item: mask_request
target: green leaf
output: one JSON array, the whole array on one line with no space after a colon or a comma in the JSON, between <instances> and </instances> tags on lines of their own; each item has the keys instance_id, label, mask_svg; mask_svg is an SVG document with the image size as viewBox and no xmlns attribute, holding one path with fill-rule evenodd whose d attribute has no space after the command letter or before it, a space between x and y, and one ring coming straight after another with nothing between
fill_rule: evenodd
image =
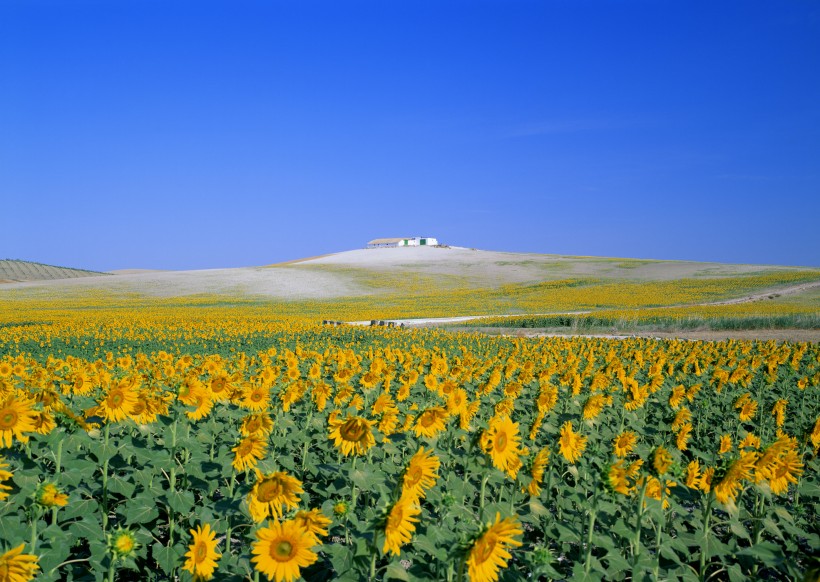
<instances>
[{"instance_id":1,"label":"green leaf","mask_svg":"<svg viewBox=\"0 0 820 582\"><path fill-rule=\"evenodd\" d=\"M84 517L69 526L69 531L74 537L85 538L89 540L102 541L104 536L101 524L96 520L89 517Z\"/></svg>"},{"instance_id":2,"label":"green leaf","mask_svg":"<svg viewBox=\"0 0 820 582\"><path fill-rule=\"evenodd\" d=\"M58 566L70 555L71 551L70 537L68 533L62 530L57 526L50 526L41 533L41 539L47 540L38 548L38 554L40 558L38 563L43 573L47 573Z\"/></svg>"},{"instance_id":3,"label":"green leaf","mask_svg":"<svg viewBox=\"0 0 820 582\"><path fill-rule=\"evenodd\" d=\"M115 456L117 452L117 447L110 442L107 445L103 442L95 442L90 448L91 454L96 458L99 465L103 465L106 460L109 460Z\"/></svg>"},{"instance_id":4,"label":"green leaf","mask_svg":"<svg viewBox=\"0 0 820 582\"><path fill-rule=\"evenodd\" d=\"M608 563L607 571L612 578L614 578L623 572L628 572L632 565L619 553L616 551L609 551L603 559Z\"/></svg>"},{"instance_id":5,"label":"green leaf","mask_svg":"<svg viewBox=\"0 0 820 582\"><path fill-rule=\"evenodd\" d=\"M192 492L188 491L176 491L176 490L169 495L168 496L168 505L175 511L179 513L186 513L191 510L194 504L194 497Z\"/></svg>"},{"instance_id":6,"label":"green leaf","mask_svg":"<svg viewBox=\"0 0 820 582\"><path fill-rule=\"evenodd\" d=\"M0 539L10 541L28 539L28 535L29 529L19 515L10 515L8 516L0 517Z\"/></svg>"},{"instance_id":7,"label":"green leaf","mask_svg":"<svg viewBox=\"0 0 820 582\"><path fill-rule=\"evenodd\" d=\"M125 507L125 512L126 522L128 525L137 524L143 524L151 522L158 518L159 514L158 508L155 500L146 496L139 496L127 501Z\"/></svg>"},{"instance_id":8,"label":"green leaf","mask_svg":"<svg viewBox=\"0 0 820 582\"><path fill-rule=\"evenodd\" d=\"M744 549L738 553L738 555L747 556L755 560L758 560L767 566L774 567L782 563L785 558L781 547L773 542L764 541Z\"/></svg>"},{"instance_id":9,"label":"green leaf","mask_svg":"<svg viewBox=\"0 0 820 582\"><path fill-rule=\"evenodd\" d=\"M170 576L175 568L181 565L181 559L184 555L185 551L183 547L176 545L169 547L155 542L152 547L152 555L154 559L163 571Z\"/></svg>"},{"instance_id":10,"label":"green leaf","mask_svg":"<svg viewBox=\"0 0 820 582\"><path fill-rule=\"evenodd\" d=\"M385 573L385 579L390 579L401 580L406 582L410 582L410 576L402 565L398 562L391 562L387 567Z\"/></svg>"},{"instance_id":11,"label":"green leaf","mask_svg":"<svg viewBox=\"0 0 820 582\"><path fill-rule=\"evenodd\" d=\"M730 528L734 535L740 538L751 541L751 537L748 531L739 521L735 520L730 520Z\"/></svg>"},{"instance_id":12,"label":"green leaf","mask_svg":"<svg viewBox=\"0 0 820 582\"><path fill-rule=\"evenodd\" d=\"M77 502L73 501L64 508L60 510L60 519L63 520L72 519L81 516L89 516L95 513L98 509L98 502L93 499L85 499Z\"/></svg>"},{"instance_id":13,"label":"green leaf","mask_svg":"<svg viewBox=\"0 0 820 582\"><path fill-rule=\"evenodd\" d=\"M766 517L762 521L765 530L781 540L785 539L780 529L774 521L770 518Z\"/></svg>"},{"instance_id":14,"label":"green leaf","mask_svg":"<svg viewBox=\"0 0 820 582\"><path fill-rule=\"evenodd\" d=\"M111 475L108 480L108 491L119 494L127 498L133 495L136 488L135 484L130 480L118 475Z\"/></svg>"},{"instance_id":15,"label":"green leaf","mask_svg":"<svg viewBox=\"0 0 820 582\"><path fill-rule=\"evenodd\" d=\"M413 540L413 547L422 551L439 560L447 560L447 554L446 550L442 548L438 548L430 538L424 535L418 535Z\"/></svg>"}]
</instances>

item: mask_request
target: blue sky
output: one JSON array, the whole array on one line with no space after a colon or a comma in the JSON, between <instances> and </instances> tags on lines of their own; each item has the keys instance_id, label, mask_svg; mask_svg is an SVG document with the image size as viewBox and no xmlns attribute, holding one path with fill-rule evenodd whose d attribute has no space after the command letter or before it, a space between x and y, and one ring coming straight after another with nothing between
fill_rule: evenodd
<instances>
[{"instance_id":1,"label":"blue sky","mask_svg":"<svg viewBox=\"0 0 820 582\"><path fill-rule=\"evenodd\" d=\"M2 0L0 8L0 256L92 269L142 268L185 269L257 265L361 247L372 237L425 235L455 245L507 251L820 266L820 4L808 0L775 2L609 1L346 1Z\"/></svg>"}]
</instances>

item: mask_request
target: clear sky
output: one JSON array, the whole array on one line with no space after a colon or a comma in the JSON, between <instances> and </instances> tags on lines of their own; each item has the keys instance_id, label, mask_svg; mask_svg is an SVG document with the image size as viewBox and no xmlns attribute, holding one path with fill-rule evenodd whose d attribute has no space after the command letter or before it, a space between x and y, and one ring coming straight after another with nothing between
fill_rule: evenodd
<instances>
[{"instance_id":1,"label":"clear sky","mask_svg":"<svg viewBox=\"0 0 820 582\"><path fill-rule=\"evenodd\" d=\"M820 266L820 3L813 1L586 1L222 0L0 0L0 256L98 270L125 268L189 269L257 265L356 248L375 237L433 235L446 244L507 251Z\"/></svg>"}]
</instances>

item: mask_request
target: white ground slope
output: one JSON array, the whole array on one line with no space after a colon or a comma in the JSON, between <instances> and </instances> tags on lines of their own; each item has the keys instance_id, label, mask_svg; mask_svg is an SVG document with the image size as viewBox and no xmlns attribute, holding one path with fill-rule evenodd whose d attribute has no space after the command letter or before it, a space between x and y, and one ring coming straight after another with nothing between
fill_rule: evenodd
<instances>
[{"instance_id":1,"label":"white ground slope","mask_svg":"<svg viewBox=\"0 0 820 582\"><path fill-rule=\"evenodd\" d=\"M664 280L680 278L752 273L788 269L783 267L686 262L682 261L660 261L496 252L453 247L409 247L401 248L355 250L271 266L187 271L142 271L135 269L114 272L115 276L96 276L73 279L0 284L0 294L27 292L57 294L96 289L117 293L138 293L157 296L180 296L200 294L253 295L292 299L317 299L360 295L379 292L366 283L376 274L406 275L415 274L434 278L441 277L477 286L493 286L508 283L533 283L549 280L585 277L644 280Z\"/></svg>"}]
</instances>

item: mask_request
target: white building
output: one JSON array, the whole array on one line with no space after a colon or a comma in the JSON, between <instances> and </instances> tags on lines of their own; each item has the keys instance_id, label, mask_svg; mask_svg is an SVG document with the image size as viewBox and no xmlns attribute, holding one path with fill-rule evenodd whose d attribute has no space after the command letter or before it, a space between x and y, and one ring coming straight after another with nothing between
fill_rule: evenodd
<instances>
[{"instance_id":1,"label":"white building","mask_svg":"<svg viewBox=\"0 0 820 582\"><path fill-rule=\"evenodd\" d=\"M381 238L372 240L367 243L367 248L385 248L411 246L435 246L439 244L436 238L430 237L409 237L407 238Z\"/></svg>"}]
</instances>

